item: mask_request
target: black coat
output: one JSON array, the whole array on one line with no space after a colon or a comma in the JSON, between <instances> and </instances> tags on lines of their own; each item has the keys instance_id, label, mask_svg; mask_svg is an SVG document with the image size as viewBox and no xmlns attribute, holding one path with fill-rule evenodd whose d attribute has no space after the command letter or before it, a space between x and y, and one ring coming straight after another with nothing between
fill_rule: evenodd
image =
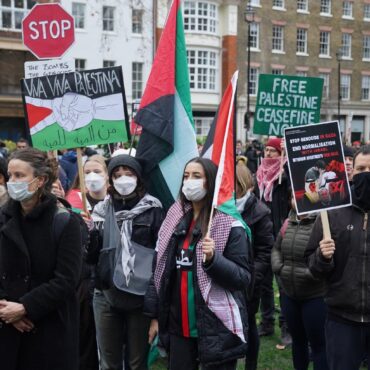
<instances>
[{"instance_id":1,"label":"black coat","mask_svg":"<svg viewBox=\"0 0 370 370\"><path fill-rule=\"evenodd\" d=\"M56 213L56 197L47 195L27 216L22 216L20 203L11 200L0 212L0 298L23 303L28 317L34 324L35 328L32 332L20 334L13 326L0 321L0 354L2 370L73 370L78 369L78 304L76 296L76 287L79 281L81 264L81 235L78 222L72 215L65 227L58 242L53 234L53 222Z\"/></svg>"},{"instance_id":2,"label":"black coat","mask_svg":"<svg viewBox=\"0 0 370 370\"><path fill-rule=\"evenodd\" d=\"M216 254L211 263L202 266L213 281L231 292L239 307L243 323L245 339L247 339L248 318L247 316L245 290L250 282L250 277L248 255L249 242L244 229L240 227L232 227L223 255ZM244 357L247 349L247 344L242 342L237 336L230 332L210 310L204 301L197 282L196 268L194 278L194 288L198 336L197 340L199 359L202 364L218 364ZM158 318L159 324L159 333L162 341L168 350L168 323L171 300L172 282L171 278L176 268L176 255L177 247L187 233L189 221L185 217L178 225L168 245L169 252L165 269L162 278L162 283L159 298L152 279L145 297L144 313L153 318ZM193 231L194 240L199 240L202 234L196 227ZM194 259L192 265L197 266Z\"/></svg>"},{"instance_id":3,"label":"black coat","mask_svg":"<svg viewBox=\"0 0 370 370\"><path fill-rule=\"evenodd\" d=\"M155 248L159 230L164 217L164 210L159 207L153 207L149 209L133 218L132 223L132 231L131 240L143 246L154 249ZM140 309L141 311L144 301L144 297L121 291L112 286L109 290L110 297L125 310ZM103 230L102 226L98 229L93 229L90 234L90 243L87 252L86 260L88 264L96 265L99 259L99 255L103 245ZM122 200L114 200L114 208L116 212L125 209L132 209L139 202L140 198L136 198L123 206ZM98 272L96 272L95 284L97 289L102 290L105 288L100 282ZM121 222L118 226L121 227Z\"/></svg>"},{"instance_id":4,"label":"black coat","mask_svg":"<svg viewBox=\"0 0 370 370\"><path fill-rule=\"evenodd\" d=\"M335 251L332 259L328 260L323 257L319 248L319 243L323 238L322 222L320 216L316 219L306 251L308 258L310 271L315 277L325 279L327 283L327 292L325 298L328 308L329 315L354 322L370 324L370 224L367 213L354 205L347 207L328 211L331 236L335 243Z\"/></svg>"},{"instance_id":5,"label":"black coat","mask_svg":"<svg viewBox=\"0 0 370 370\"><path fill-rule=\"evenodd\" d=\"M258 307L260 294L260 288L265 276L266 272L270 265L271 257L271 252L274 242L273 228L270 209L252 193L245 204L243 212L241 214L244 220L251 230L252 236L252 242L253 264L254 268L253 275L253 289L252 294L249 298L248 312L254 314L258 311Z\"/></svg>"}]
</instances>

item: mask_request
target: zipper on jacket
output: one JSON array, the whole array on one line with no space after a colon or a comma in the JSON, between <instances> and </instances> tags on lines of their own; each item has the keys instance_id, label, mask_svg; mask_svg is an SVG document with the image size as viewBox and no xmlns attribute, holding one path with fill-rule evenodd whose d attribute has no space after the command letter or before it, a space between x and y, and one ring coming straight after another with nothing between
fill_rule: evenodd
<instances>
[{"instance_id":1,"label":"zipper on jacket","mask_svg":"<svg viewBox=\"0 0 370 370\"><path fill-rule=\"evenodd\" d=\"M366 304L365 299L366 293L365 289L366 285L365 281L366 279L366 272L367 242L367 230L368 218L368 214L367 211L364 215L363 230L365 234L363 253L364 259L363 257L362 274L362 291L361 295L362 303L361 308L362 306L361 321L362 322L364 322L364 313Z\"/></svg>"}]
</instances>

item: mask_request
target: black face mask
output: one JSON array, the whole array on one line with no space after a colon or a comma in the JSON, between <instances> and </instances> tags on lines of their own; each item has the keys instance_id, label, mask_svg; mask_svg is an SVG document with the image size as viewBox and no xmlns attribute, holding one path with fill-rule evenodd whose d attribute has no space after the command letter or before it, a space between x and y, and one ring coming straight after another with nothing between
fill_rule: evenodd
<instances>
[{"instance_id":1,"label":"black face mask","mask_svg":"<svg viewBox=\"0 0 370 370\"><path fill-rule=\"evenodd\" d=\"M366 211L370 210L370 195L369 197L370 189L370 172L363 172L353 176L353 180L352 178L354 189L354 203Z\"/></svg>"}]
</instances>

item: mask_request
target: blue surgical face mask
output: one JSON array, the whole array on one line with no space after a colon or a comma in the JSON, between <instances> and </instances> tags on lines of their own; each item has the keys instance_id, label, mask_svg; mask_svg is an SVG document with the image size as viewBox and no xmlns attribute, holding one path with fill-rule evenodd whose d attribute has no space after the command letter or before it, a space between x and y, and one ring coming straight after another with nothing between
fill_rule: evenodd
<instances>
[{"instance_id":1,"label":"blue surgical face mask","mask_svg":"<svg viewBox=\"0 0 370 370\"><path fill-rule=\"evenodd\" d=\"M17 182L12 182L8 181L7 184L8 193L11 198L16 201L23 201L31 198L35 193L35 191L30 191L28 190L28 186L38 178L36 178L30 182L21 181Z\"/></svg>"}]
</instances>

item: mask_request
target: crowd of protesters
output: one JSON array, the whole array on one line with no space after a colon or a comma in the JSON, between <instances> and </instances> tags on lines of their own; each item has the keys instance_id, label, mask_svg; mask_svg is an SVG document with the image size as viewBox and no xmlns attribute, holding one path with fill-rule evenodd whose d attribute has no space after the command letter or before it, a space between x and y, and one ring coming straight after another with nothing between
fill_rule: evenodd
<instances>
[{"instance_id":1,"label":"crowd of protesters","mask_svg":"<svg viewBox=\"0 0 370 370\"><path fill-rule=\"evenodd\" d=\"M107 159L88 147L84 152L83 181L78 175L76 150L62 151L58 159L31 147L23 138L13 153L1 152L0 165L0 360L2 370L147 370L150 345L157 342L166 350L169 370L234 370L242 360L246 370L256 370L258 366L260 337L274 335L275 317L279 312L280 350L292 345L292 361L295 370L307 370L311 360L315 370L356 370L370 355L370 229L368 221L370 206L370 146L344 147L345 165L352 192L353 205L328 212L332 237L324 238L320 215L313 213L297 216L282 139L271 137L263 144L255 139L245 147L240 140L236 145L236 206L245 224L219 211L211 212L217 169L213 162L201 157L192 159L185 166L177 200L166 213L159 200L148 193L142 163L131 153L120 148ZM81 180L87 189L86 200L81 191ZM276 289L279 294L279 305L275 305ZM258 327L256 316L259 311L261 316ZM213 219L210 230L208 223L212 213Z\"/></svg>"}]
</instances>

